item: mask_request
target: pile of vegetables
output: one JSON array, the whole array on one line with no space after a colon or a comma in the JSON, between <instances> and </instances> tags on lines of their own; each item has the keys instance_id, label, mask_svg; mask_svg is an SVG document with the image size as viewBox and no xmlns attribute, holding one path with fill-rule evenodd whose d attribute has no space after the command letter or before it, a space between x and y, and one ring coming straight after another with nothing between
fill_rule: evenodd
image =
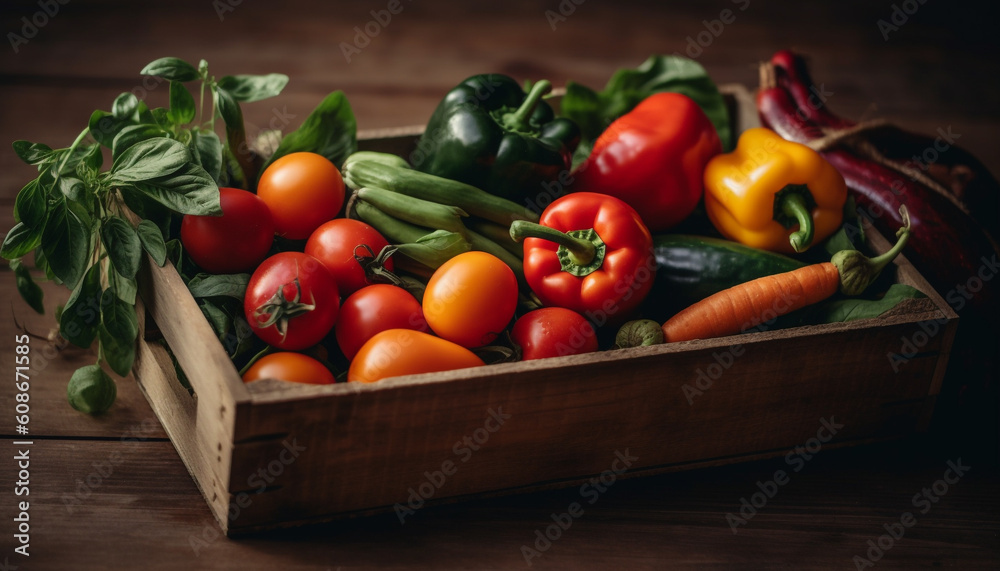
<instances>
[{"instance_id":1,"label":"pile of vegetables","mask_svg":"<svg viewBox=\"0 0 1000 571\"><path fill-rule=\"evenodd\" d=\"M684 58L656 55L635 69L620 70L600 92L570 81L558 107L549 104L549 81L526 84L496 73L469 77L445 95L409 157L357 150L356 123L343 92L328 95L296 131L247 140L240 105L278 95L289 79L283 75L212 77L204 60L197 68L174 57L154 61L141 71L170 81L170 107L152 109L128 93L116 99L110 112L96 111L80 137L64 150L18 140L13 146L22 160L39 168L39 176L20 192L15 207L16 225L2 242L22 295L41 314L44 305L25 258L32 253L38 273L73 290L69 301L57 311L60 336L83 348L99 342L99 361L121 376L131 370L138 330L134 306L143 250L157 265L173 262L247 383L269 378L301 383L372 382L396 376L736 334L749 330L873 317L921 293L880 274L908 240L924 258L951 247L961 261L968 245L985 248L981 239L941 246L940 230L927 227L924 207L893 208L886 227L900 238L893 250L869 260L854 203L865 205L870 193L856 192L858 168L846 166L842 151L815 150L806 145L812 132L773 110L795 98L762 90L762 116L778 130L751 129L735 140L724 99L700 65ZM74 408L101 413L114 401L114 382L99 365L75 373L68 391ZM224 125L225 141L216 134L216 118ZM199 106L186 84L196 82ZM100 170L109 152L112 166Z\"/></svg>"}]
</instances>

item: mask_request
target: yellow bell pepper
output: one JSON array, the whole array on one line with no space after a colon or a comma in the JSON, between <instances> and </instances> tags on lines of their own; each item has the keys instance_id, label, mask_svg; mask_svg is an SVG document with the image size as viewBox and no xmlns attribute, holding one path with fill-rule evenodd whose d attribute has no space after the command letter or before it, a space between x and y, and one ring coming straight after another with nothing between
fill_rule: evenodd
<instances>
[{"instance_id":1,"label":"yellow bell pepper","mask_svg":"<svg viewBox=\"0 0 1000 571\"><path fill-rule=\"evenodd\" d=\"M785 253L802 252L834 233L841 226L847 189L843 176L817 152L804 145L786 140L767 128L752 128L742 134L733 152L716 156L708 163L704 172L705 204L708 216L717 230L727 238L752 247Z\"/></svg>"}]
</instances>

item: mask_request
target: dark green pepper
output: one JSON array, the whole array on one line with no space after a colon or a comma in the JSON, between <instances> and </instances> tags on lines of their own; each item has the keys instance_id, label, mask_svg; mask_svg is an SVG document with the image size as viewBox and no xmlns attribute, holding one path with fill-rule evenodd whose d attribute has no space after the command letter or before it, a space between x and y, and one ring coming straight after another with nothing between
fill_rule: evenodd
<instances>
[{"instance_id":1,"label":"dark green pepper","mask_svg":"<svg viewBox=\"0 0 1000 571\"><path fill-rule=\"evenodd\" d=\"M551 88L551 84L545 80L535 83L527 94L514 79L501 74L484 74L470 77L451 90L436 108L411 158L414 168L423 172L466 183L507 199L537 208L540 194L550 193L549 202L561 193L558 180L570 170L572 155L580 140L580 129L571 119L555 118L553 109L541 99Z\"/></svg>"},{"instance_id":2,"label":"dark green pepper","mask_svg":"<svg viewBox=\"0 0 1000 571\"><path fill-rule=\"evenodd\" d=\"M713 294L738 284L761 277L789 271L802 267L805 263L777 253L753 248L723 239L693 235L665 234L654 236L654 254L657 268L653 289L647 296L642 309L643 316L661 322L682 309Z\"/></svg>"}]
</instances>

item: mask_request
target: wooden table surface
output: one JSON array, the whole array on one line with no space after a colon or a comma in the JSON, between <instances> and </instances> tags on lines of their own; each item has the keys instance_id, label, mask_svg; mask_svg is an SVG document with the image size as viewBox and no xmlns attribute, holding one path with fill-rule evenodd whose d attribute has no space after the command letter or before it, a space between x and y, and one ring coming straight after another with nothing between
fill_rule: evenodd
<instances>
[{"instance_id":1,"label":"wooden table surface","mask_svg":"<svg viewBox=\"0 0 1000 571\"><path fill-rule=\"evenodd\" d=\"M913 130L930 133L947 128L1000 175L1000 60L996 59L995 25L974 4L914 1L802 3L741 0L687 3L580 0L504 3L502 8L462 2L401 2L402 10L347 63L341 48L389 1L264 3L226 0L142 4L115 0L44 0L2 3L0 27L10 43L0 50L0 197L0 231L11 228L14 197L33 172L12 153L8 142L21 139L68 146L94 109L107 109L117 93L136 89L157 106L166 102L166 87L143 83L137 72L150 60L168 55L209 61L214 74L284 72L292 79L281 98L244 106L250 132L276 121L295 127L326 92L344 89L363 129L420 124L449 87L474 72L498 71L523 79L548 77L558 86L570 78L598 88L619 67L636 65L652 53L683 53L702 34L701 54L691 49L718 82L756 83L756 63L781 48L794 47L811 55L814 75L831 92L829 105L849 118L887 117ZM18 497L13 384L0 388L0 507L0 569L348 569L358 567L527 568L522 548L575 499L577 490L552 491L424 509L401 526L393 515L309 527L240 540L222 538L209 510L132 378L118 379L118 401L108 414L94 418L72 411L65 399L66 384L74 368L93 362L93 353L71 349L58 353L33 340L33 359L47 363L30 384L30 497ZM939 429L903 442L820 453L734 534L727 520L783 462L779 459L618 482L530 564L540 568L862 568L860 557L877 559L878 568L1000 568L1000 476L994 452L965 444L976 439ZM0 289L13 314L0 325L0 364L13 369L15 321L44 336L53 325L52 310L69 292L45 285L47 316L36 315L17 296L11 271L2 270ZM14 553L16 503L30 500L30 558ZM943 484L949 461L971 466L956 482ZM714 24L728 8L736 19L727 25ZM913 527L898 526L906 511L916 515ZM892 23L895 5L897 29L880 30L879 19ZM905 530L900 539L881 538L888 529ZM926 489L936 502L919 499Z\"/></svg>"}]
</instances>

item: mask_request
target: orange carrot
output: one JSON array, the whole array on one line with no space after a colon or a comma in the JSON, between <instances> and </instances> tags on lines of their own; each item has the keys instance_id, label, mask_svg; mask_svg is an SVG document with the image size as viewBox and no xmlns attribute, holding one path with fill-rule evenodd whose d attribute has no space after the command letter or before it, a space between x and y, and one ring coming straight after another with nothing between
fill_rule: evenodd
<instances>
[{"instance_id":1,"label":"orange carrot","mask_svg":"<svg viewBox=\"0 0 1000 571\"><path fill-rule=\"evenodd\" d=\"M905 224L897 233L898 240L892 249L873 259L869 259L855 249L837 252L829 262L814 264L783 273L763 277L731 287L708 297L692 305L673 316L662 325L665 343L718 337L740 333L761 323L828 298L839 290L848 295L858 295L866 289L884 267L901 251L909 236L910 224L905 208L901 206L900 211Z\"/></svg>"}]
</instances>

